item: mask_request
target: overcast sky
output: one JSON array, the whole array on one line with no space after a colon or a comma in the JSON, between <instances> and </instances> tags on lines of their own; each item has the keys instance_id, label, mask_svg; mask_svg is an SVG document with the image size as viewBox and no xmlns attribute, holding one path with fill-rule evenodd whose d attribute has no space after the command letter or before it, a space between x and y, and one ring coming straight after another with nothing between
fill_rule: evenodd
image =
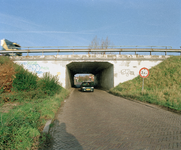
<instances>
[{"instance_id":1,"label":"overcast sky","mask_svg":"<svg viewBox=\"0 0 181 150\"><path fill-rule=\"evenodd\" d=\"M181 43L181 0L0 0L0 40L5 38L11 41L16 42L22 46L87 46L91 43L92 39L96 36L101 39L106 39L107 36L113 45L135 45L168 46L172 46L172 48L180 49Z\"/></svg>"}]
</instances>

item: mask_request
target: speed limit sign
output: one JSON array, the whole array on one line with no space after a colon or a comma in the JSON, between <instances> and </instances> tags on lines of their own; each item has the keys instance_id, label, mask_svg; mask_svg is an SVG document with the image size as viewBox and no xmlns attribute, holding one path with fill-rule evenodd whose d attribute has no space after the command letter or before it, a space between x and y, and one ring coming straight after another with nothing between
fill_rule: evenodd
<instances>
[{"instance_id":1,"label":"speed limit sign","mask_svg":"<svg viewBox=\"0 0 181 150\"><path fill-rule=\"evenodd\" d=\"M149 73L149 70L148 69L144 67L145 68L141 68L139 72L139 75L143 78L142 91L143 93L144 85L144 78L148 77Z\"/></svg>"},{"instance_id":2,"label":"speed limit sign","mask_svg":"<svg viewBox=\"0 0 181 150\"><path fill-rule=\"evenodd\" d=\"M148 69L144 67L145 68L141 68L139 72L139 75L143 78L144 78L148 77L149 73L149 70Z\"/></svg>"}]
</instances>

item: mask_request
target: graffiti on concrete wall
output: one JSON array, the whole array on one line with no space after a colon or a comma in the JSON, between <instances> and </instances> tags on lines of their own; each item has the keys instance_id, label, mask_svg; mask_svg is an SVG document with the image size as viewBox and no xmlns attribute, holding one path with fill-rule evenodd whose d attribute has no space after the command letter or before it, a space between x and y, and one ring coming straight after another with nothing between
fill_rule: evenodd
<instances>
[{"instance_id":1,"label":"graffiti on concrete wall","mask_svg":"<svg viewBox=\"0 0 181 150\"><path fill-rule=\"evenodd\" d=\"M30 71L35 72L38 74L43 74L43 73L48 71L49 69L49 67L45 66L40 66L36 61L34 62L23 62L21 63L24 67Z\"/></svg>"},{"instance_id":2,"label":"graffiti on concrete wall","mask_svg":"<svg viewBox=\"0 0 181 150\"><path fill-rule=\"evenodd\" d=\"M130 75L135 75L133 70L132 72L130 69L122 69L121 72L122 75L126 75L128 77Z\"/></svg>"}]
</instances>

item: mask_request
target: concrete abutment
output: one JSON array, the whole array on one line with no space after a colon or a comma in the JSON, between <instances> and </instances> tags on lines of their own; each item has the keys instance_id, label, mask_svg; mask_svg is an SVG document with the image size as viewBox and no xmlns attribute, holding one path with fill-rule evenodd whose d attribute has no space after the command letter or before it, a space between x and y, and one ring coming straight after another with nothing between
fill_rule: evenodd
<instances>
[{"instance_id":1,"label":"concrete abutment","mask_svg":"<svg viewBox=\"0 0 181 150\"><path fill-rule=\"evenodd\" d=\"M44 72L49 72L53 75L58 76L59 81L64 88L68 89L74 86L74 75L80 73L88 74L89 73L94 75L95 79L95 85L100 88L109 89L116 86L120 83L122 83L126 81L131 80L139 75L139 70L144 67L150 69L169 57L170 56L160 56L138 55L110 55L112 54L106 55L107 54L101 55L92 55L67 55L45 56L15 56L11 57L15 63L22 65L27 69L32 72L37 73L38 77L42 77Z\"/></svg>"}]
</instances>

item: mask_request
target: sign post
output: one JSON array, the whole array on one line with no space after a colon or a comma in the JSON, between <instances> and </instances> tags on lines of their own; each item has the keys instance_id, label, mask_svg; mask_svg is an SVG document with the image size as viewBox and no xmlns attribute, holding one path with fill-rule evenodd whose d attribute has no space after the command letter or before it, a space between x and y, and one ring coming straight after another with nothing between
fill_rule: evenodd
<instances>
[{"instance_id":1,"label":"sign post","mask_svg":"<svg viewBox=\"0 0 181 150\"><path fill-rule=\"evenodd\" d=\"M144 67L145 68L141 68L139 72L139 75L143 78L142 91L143 93L144 87L144 78L148 77L149 73L149 70L148 69Z\"/></svg>"}]
</instances>

